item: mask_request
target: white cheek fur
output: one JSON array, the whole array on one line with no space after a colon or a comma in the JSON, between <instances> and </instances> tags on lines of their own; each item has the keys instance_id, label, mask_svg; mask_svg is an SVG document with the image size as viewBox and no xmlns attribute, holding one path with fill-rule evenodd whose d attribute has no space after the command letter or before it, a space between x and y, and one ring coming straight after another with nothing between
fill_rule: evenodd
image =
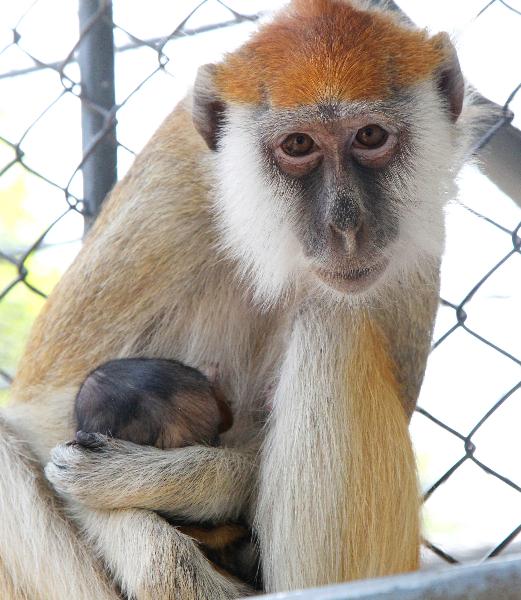
<instances>
[{"instance_id":1,"label":"white cheek fur","mask_svg":"<svg viewBox=\"0 0 521 600\"><path fill-rule=\"evenodd\" d=\"M418 271L440 258L443 252L445 236L444 217L443 209L448 200L456 195L457 191L454 180L460 166L458 156L461 149L456 142L457 128L448 121L431 83L424 83L417 88L418 105L422 109L416 111L413 129L410 133L415 151L411 169L402 171L389 178L389 190L392 196L399 199L398 212L400 227L399 237L390 250L392 254L392 262L387 279Z\"/></svg>"},{"instance_id":2,"label":"white cheek fur","mask_svg":"<svg viewBox=\"0 0 521 600\"><path fill-rule=\"evenodd\" d=\"M251 110L245 107L232 107L228 115L226 128L218 151L215 156L218 176L216 186L216 209L224 247L238 263L241 275L251 286L255 300L260 304L270 306L291 290L303 262L302 251L293 230L287 205L291 200L291 189L278 189L276 195L271 188L269 179L262 171L263 158L260 151L258 137L250 124L253 122Z\"/></svg>"}]
</instances>

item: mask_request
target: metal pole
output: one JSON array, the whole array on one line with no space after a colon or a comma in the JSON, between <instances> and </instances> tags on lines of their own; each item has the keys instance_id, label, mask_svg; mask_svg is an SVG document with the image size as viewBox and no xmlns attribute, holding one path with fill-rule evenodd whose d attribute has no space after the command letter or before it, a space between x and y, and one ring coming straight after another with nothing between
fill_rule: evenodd
<instances>
[{"instance_id":1,"label":"metal pole","mask_svg":"<svg viewBox=\"0 0 521 600\"><path fill-rule=\"evenodd\" d=\"M83 164L82 164L85 211L85 232L89 229L96 217L105 197L117 180L117 152L115 120L114 49L112 7L112 0L79 0L79 14L81 42L79 46L79 62L81 78Z\"/></svg>"}]
</instances>

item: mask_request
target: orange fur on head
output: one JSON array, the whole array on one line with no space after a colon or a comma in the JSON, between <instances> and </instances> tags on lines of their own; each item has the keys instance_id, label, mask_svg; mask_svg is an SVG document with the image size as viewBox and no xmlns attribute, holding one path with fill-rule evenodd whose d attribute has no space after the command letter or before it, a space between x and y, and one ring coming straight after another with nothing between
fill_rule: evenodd
<instances>
[{"instance_id":1,"label":"orange fur on head","mask_svg":"<svg viewBox=\"0 0 521 600\"><path fill-rule=\"evenodd\" d=\"M235 52L228 55L222 64L218 65L215 84L225 101L260 104L264 100L276 107L291 107L337 100L373 100L387 98L395 88L401 88L426 80L445 58L445 48L439 35L429 39L426 32L409 29L401 25L388 14L358 9L342 0L296 0L272 22L266 25L245 45Z\"/></svg>"}]
</instances>

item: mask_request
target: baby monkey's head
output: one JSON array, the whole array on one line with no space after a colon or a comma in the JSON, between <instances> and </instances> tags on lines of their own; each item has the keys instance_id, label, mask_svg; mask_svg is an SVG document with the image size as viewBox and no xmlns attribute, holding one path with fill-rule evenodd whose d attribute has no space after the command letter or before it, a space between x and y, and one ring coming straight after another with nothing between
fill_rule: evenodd
<instances>
[{"instance_id":1,"label":"baby monkey's head","mask_svg":"<svg viewBox=\"0 0 521 600\"><path fill-rule=\"evenodd\" d=\"M140 358L110 360L99 366L87 376L80 388L75 401L75 416L78 429L87 432L98 433L144 445L149 445L165 449L197 444L217 444L219 434L230 428L233 420L230 410L221 393L216 381L211 381L198 370L175 360Z\"/></svg>"}]
</instances>

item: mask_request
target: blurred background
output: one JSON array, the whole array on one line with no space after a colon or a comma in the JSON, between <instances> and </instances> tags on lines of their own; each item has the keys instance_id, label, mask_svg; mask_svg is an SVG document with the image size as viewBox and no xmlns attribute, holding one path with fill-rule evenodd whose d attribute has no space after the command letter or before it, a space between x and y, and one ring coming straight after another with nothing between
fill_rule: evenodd
<instances>
[{"instance_id":1,"label":"blurred background","mask_svg":"<svg viewBox=\"0 0 521 600\"><path fill-rule=\"evenodd\" d=\"M137 0L133 2L90 0L3 0L0 4L0 402L6 402L11 381L31 324L51 289L78 252L85 227L93 218L106 189L125 174L134 157L175 104L186 94L199 64L213 62L243 42L260 21L285 3L278 0ZM501 107L483 135L474 160L459 175L460 194L447 208L447 243L443 262L441 299L432 352L412 429L425 501L424 518L426 564L482 559L514 549L521 524L521 132L521 0L482 0L450 1L400 0L397 4L415 23L432 31L448 30L457 47L465 77L480 95Z\"/></svg>"}]
</instances>

